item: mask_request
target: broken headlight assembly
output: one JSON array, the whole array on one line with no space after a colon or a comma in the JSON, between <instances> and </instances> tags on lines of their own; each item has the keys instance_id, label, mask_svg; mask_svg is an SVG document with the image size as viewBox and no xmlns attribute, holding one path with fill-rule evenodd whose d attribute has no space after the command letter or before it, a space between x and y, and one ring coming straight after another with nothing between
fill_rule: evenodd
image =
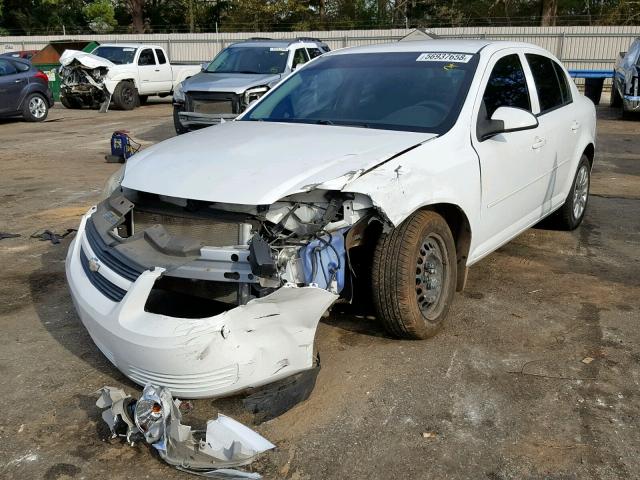
<instances>
[{"instance_id":1,"label":"broken headlight assembly","mask_svg":"<svg viewBox=\"0 0 640 480\"><path fill-rule=\"evenodd\" d=\"M173 101L179 103L184 103L185 101L185 96L183 88L183 82L181 82L174 88L173 95Z\"/></svg>"},{"instance_id":2,"label":"broken headlight assembly","mask_svg":"<svg viewBox=\"0 0 640 480\"><path fill-rule=\"evenodd\" d=\"M134 414L134 423L143 434L147 442L152 444L160 440L164 432L164 418L170 407L162 404L166 402L161 397L160 393L155 388L151 387L145 389L142 396L135 405Z\"/></svg>"},{"instance_id":3,"label":"broken headlight assembly","mask_svg":"<svg viewBox=\"0 0 640 480\"><path fill-rule=\"evenodd\" d=\"M229 417L219 414L217 419L208 421L205 430L192 430L190 426L181 423L182 417L180 409L181 401L173 398L167 388L147 384L138 400L126 394L122 389L104 386L100 391L96 406L102 410L102 418L108 426L113 438L122 437L133 446L137 442L142 440L141 432L146 442L153 447L164 461L182 471L211 478L248 479L258 480L262 478L259 474L230 468L249 464L260 454L276 446L254 431ZM132 410L135 423L131 420Z\"/></svg>"},{"instance_id":4,"label":"broken headlight assembly","mask_svg":"<svg viewBox=\"0 0 640 480\"><path fill-rule=\"evenodd\" d=\"M243 101L245 108L249 106L252 102L254 102L260 98L269 90L269 86L259 86L261 87L256 87L246 90L243 96Z\"/></svg>"}]
</instances>

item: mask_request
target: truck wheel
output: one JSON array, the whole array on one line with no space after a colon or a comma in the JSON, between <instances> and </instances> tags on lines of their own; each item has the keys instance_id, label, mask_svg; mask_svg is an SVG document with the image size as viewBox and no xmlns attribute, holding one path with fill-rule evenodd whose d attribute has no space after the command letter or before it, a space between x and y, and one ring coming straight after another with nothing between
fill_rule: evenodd
<instances>
[{"instance_id":1,"label":"truck wheel","mask_svg":"<svg viewBox=\"0 0 640 480\"><path fill-rule=\"evenodd\" d=\"M579 163L570 192L563 206L558 210L557 217L557 221L558 227L564 230L574 230L580 225L584 217L587 207L590 182L590 164L586 155L583 155Z\"/></svg>"},{"instance_id":2,"label":"truck wheel","mask_svg":"<svg viewBox=\"0 0 640 480\"><path fill-rule=\"evenodd\" d=\"M61 96L60 101L63 106L68 109L81 109L82 107L82 102L78 101L79 100L72 98L74 97Z\"/></svg>"},{"instance_id":3,"label":"truck wheel","mask_svg":"<svg viewBox=\"0 0 640 480\"><path fill-rule=\"evenodd\" d=\"M622 99L615 85L615 80L611 87L610 106L614 108L618 108L622 106Z\"/></svg>"},{"instance_id":4,"label":"truck wheel","mask_svg":"<svg viewBox=\"0 0 640 480\"><path fill-rule=\"evenodd\" d=\"M174 106L173 113L174 126L177 134L178 135L184 134L189 132L188 128L183 127L179 119L179 115L178 115L181 110Z\"/></svg>"},{"instance_id":5,"label":"truck wheel","mask_svg":"<svg viewBox=\"0 0 640 480\"><path fill-rule=\"evenodd\" d=\"M47 101L40 93L33 93L26 97L23 106L23 116L27 121L34 122L39 122L43 121L47 118L49 109Z\"/></svg>"},{"instance_id":6,"label":"truck wheel","mask_svg":"<svg viewBox=\"0 0 640 480\"><path fill-rule=\"evenodd\" d=\"M122 81L116 85L113 95L113 100L116 107L122 110L133 110L138 104L138 93L132 81Z\"/></svg>"},{"instance_id":7,"label":"truck wheel","mask_svg":"<svg viewBox=\"0 0 640 480\"><path fill-rule=\"evenodd\" d=\"M453 237L446 221L436 212L424 210L415 213L391 232L381 235L375 250L372 269L372 294L377 315L389 333L399 338L424 339L433 336L441 329L453 299L456 283L456 251Z\"/></svg>"}]
</instances>

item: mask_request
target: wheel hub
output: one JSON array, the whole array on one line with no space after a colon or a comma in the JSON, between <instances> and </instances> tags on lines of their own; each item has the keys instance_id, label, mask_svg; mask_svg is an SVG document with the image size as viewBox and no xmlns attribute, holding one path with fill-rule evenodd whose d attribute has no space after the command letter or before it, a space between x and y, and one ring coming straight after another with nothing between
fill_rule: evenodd
<instances>
[{"instance_id":1,"label":"wheel hub","mask_svg":"<svg viewBox=\"0 0 640 480\"><path fill-rule=\"evenodd\" d=\"M437 308L442 292L445 274L442 248L437 240L433 236L428 236L421 245L417 261L416 270L416 299L420 309L424 316L427 317Z\"/></svg>"},{"instance_id":2,"label":"wheel hub","mask_svg":"<svg viewBox=\"0 0 640 480\"><path fill-rule=\"evenodd\" d=\"M587 203L589 184L589 173L586 165L582 165L579 170L576 176L573 199L573 213L576 220L580 218L584 211Z\"/></svg>"}]
</instances>

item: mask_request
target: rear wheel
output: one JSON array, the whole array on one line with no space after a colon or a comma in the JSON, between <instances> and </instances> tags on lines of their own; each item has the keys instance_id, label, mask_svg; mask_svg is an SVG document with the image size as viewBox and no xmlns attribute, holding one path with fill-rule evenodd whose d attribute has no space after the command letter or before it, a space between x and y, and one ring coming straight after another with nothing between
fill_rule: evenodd
<instances>
[{"instance_id":1,"label":"rear wheel","mask_svg":"<svg viewBox=\"0 0 640 480\"><path fill-rule=\"evenodd\" d=\"M113 95L113 99L115 106L122 110L133 110L138 104L138 93L132 81L122 81L116 85Z\"/></svg>"},{"instance_id":2,"label":"rear wheel","mask_svg":"<svg viewBox=\"0 0 640 480\"><path fill-rule=\"evenodd\" d=\"M454 296L456 283L456 251L453 237L446 221L434 211L418 211L397 228L381 236L375 251L372 272L372 294L377 315L389 333L400 338L423 339L433 336L442 328Z\"/></svg>"},{"instance_id":3,"label":"rear wheel","mask_svg":"<svg viewBox=\"0 0 640 480\"><path fill-rule=\"evenodd\" d=\"M27 121L34 122L39 122L43 121L47 118L49 109L47 101L44 96L38 93L33 93L26 98L23 107L23 116Z\"/></svg>"},{"instance_id":4,"label":"rear wheel","mask_svg":"<svg viewBox=\"0 0 640 480\"><path fill-rule=\"evenodd\" d=\"M558 226L565 230L573 230L580 225L584 217L587 207L590 182L590 174L591 172L589 160L586 155L583 155L579 163L570 192L564 204L558 212Z\"/></svg>"}]
</instances>

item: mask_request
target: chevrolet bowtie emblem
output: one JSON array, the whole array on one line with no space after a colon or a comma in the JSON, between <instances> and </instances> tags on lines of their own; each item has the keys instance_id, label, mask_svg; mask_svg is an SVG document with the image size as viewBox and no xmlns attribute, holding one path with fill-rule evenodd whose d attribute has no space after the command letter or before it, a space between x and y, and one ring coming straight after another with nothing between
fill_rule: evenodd
<instances>
[{"instance_id":1,"label":"chevrolet bowtie emblem","mask_svg":"<svg viewBox=\"0 0 640 480\"><path fill-rule=\"evenodd\" d=\"M90 271L94 272L98 272L98 271L100 268L100 264L97 258L91 258L88 263Z\"/></svg>"}]
</instances>

